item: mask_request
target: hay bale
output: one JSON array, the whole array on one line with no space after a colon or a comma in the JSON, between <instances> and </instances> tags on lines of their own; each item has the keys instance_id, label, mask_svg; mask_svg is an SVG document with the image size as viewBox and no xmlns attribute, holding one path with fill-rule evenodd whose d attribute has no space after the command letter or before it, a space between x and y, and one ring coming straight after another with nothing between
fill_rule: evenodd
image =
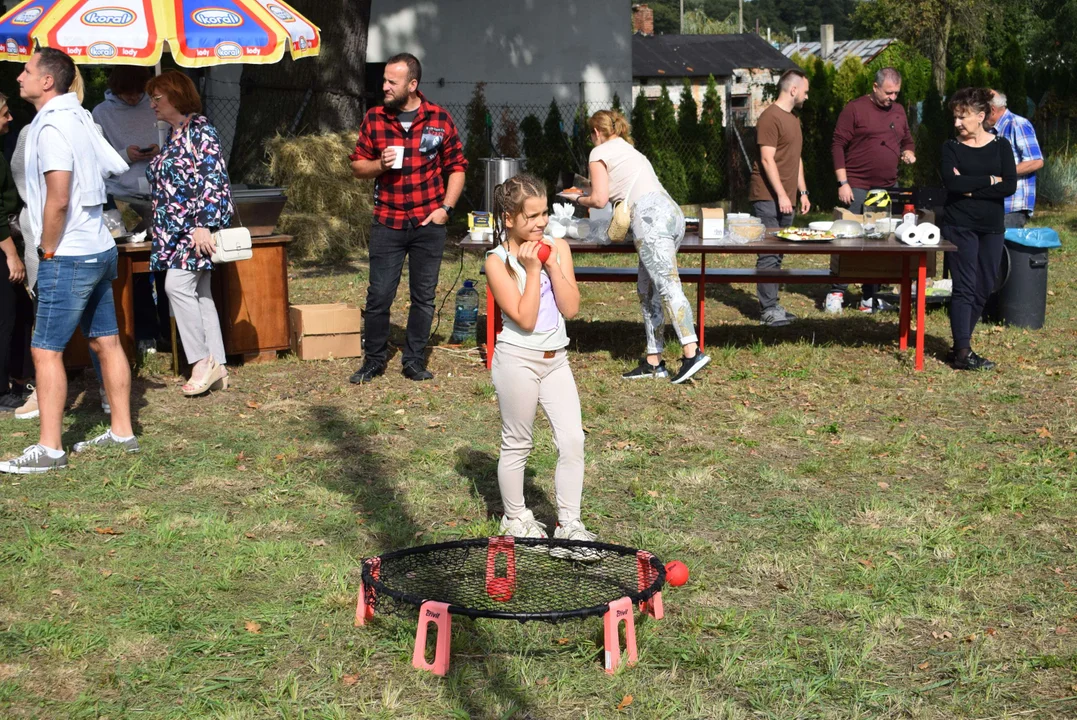
<instances>
[{"instance_id":1,"label":"hay bale","mask_svg":"<svg viewBox=\"0 0 1077 720\"><path fill-rule=\"evenodd\" d=\"M267 143L269 162L268 170L273 183L285 188L288 199L278 224L282 231L296 238L289 252L295 257L311 257L327 261L340 261L367 244L373 209L373 180L357 180L352 177L349 155L354 150L355 132L287 137L278 136Z\"/></svg>"}]
</instances>

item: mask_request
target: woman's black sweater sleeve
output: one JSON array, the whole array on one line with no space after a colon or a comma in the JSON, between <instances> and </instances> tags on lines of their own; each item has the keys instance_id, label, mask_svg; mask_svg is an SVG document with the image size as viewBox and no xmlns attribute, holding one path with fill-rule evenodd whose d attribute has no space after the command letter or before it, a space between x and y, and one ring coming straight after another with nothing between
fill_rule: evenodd
<instances>
[{"instance_id":1,"label":"woman's black sweater sleeve","mask_svg":"<svg viewBox=\"0 0 1077 720\"><path fill-rule=\"evenodd\" d=\"M1002 181L989 187L978 190L972 192L972 198L1003 199L1015 193L1017 177L1016 164L1010 143L1007 139L999 137L995 140L999 145L998 149L1001 163L1000 176Z\"/></svg>"}]
</instances>

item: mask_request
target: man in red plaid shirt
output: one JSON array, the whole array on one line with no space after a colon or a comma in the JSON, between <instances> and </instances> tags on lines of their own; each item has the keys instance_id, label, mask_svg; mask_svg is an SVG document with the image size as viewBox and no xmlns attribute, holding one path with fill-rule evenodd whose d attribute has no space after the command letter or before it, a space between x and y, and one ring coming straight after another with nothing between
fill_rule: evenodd
<instances>
[{"instance_id":1,"label":"man in red plaid shirt","mask_svg":"<svg viewBox=\"0 0 1077 720\"><path fill-rule=\"evenodd\" d=\"M435 294L446 238L446 225L463 189L467 164L455 125L447 112L427 100L418 90L422 69L416 56L405 53L391 57L386 63L383 86L384 105L370 109L365 116L351 160L352 171L356 178L375 179L373 223L369 243L370 276L366 305L363 366L349 378L352 383L366 383L385 372L390 324L390 309L398 287L405 257L408 256L411 302L402 361L404 376L420 382L434 377L426 368L425 353L433 318Z\"/></svg>"}]
</instances>

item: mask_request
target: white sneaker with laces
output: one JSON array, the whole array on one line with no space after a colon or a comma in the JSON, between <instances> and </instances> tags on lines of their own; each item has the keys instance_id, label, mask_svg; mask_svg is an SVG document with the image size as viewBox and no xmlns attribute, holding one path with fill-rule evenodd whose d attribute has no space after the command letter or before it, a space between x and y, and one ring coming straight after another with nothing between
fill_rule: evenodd
<instances>
[{"instance_id":1,"label":"white sneaker with laces","mask_svg":"<svg viewBox=\"0 0 1077 720\"><path fill-rule=\"evenodd\" d=\"M519 517L511 519L506 516L501 517L500 532L503 535L510 535L514 537L531 538L547 538L548 536L545 530L545 525L535 520L532 511L526 510Z\"/></svg>"},{"instance_id":2,"label":"white sneaker with laces","mask_svg":"<svg viewBox=\"0 0 1077 720\"><path fill-rule=\"evenodd\" d=\"M16 474L30 474L43 473L55 469L62 469L67 467L67 453L62 453L59 457L53 458L46 447L40 444L36 444L26 447L21 456L0 463L0 472Z\"/></svg>"},{"instance_id":3,"label":"white sneaker with laces","mask_svg":"<svg viewBox=\"0 0 1077 720\"><path fill-rule=\"evenodd\" d=\"M596 540L597 535L587 530L581 520L576 519L562 525L560 523L556 526L554 535L555 539L559 539L592 542ZM549 550L551 556L561 559L568 559L586 562L595 562L601 559L603 555L601 551L589 548L565 547L553 547Z\"/></svg>"},{"instance_id":4,"label":"white sneaker with laces","mask_svg":"<svg viewBox=\"0 0 1077 720\"><path fill-rule=\"evenodd\" d=\"M825 302L825 312L831 314L841 314L843 310L843 293L839 292L831 292L826 295Z\"/></svg>"}]
</instances>

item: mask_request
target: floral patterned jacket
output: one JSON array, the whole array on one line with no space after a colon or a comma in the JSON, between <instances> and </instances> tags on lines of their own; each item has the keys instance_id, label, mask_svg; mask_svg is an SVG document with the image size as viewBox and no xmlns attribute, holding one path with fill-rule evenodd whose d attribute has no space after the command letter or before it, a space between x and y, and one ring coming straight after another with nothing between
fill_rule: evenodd
<instances>
[{"instance_id":1,"label":"floral patterned jacket","mask_svg":"<svg viewBox=\"0 0 1077 720\"><path fill-rule=\"evenodd\" d=\"M192 271L213 269L209 258L199 256L195 253L192 237L194 229L201 227L213 232L228 226L234 212L229 179L224 161L217 131L203 115L193 115L185 129L178 131L173 127L162 151L151 160L146 172L151 187L152 211L151 235L153 244L150 261L152 270L182 269Z\"/></svg>"}]
</instances>

